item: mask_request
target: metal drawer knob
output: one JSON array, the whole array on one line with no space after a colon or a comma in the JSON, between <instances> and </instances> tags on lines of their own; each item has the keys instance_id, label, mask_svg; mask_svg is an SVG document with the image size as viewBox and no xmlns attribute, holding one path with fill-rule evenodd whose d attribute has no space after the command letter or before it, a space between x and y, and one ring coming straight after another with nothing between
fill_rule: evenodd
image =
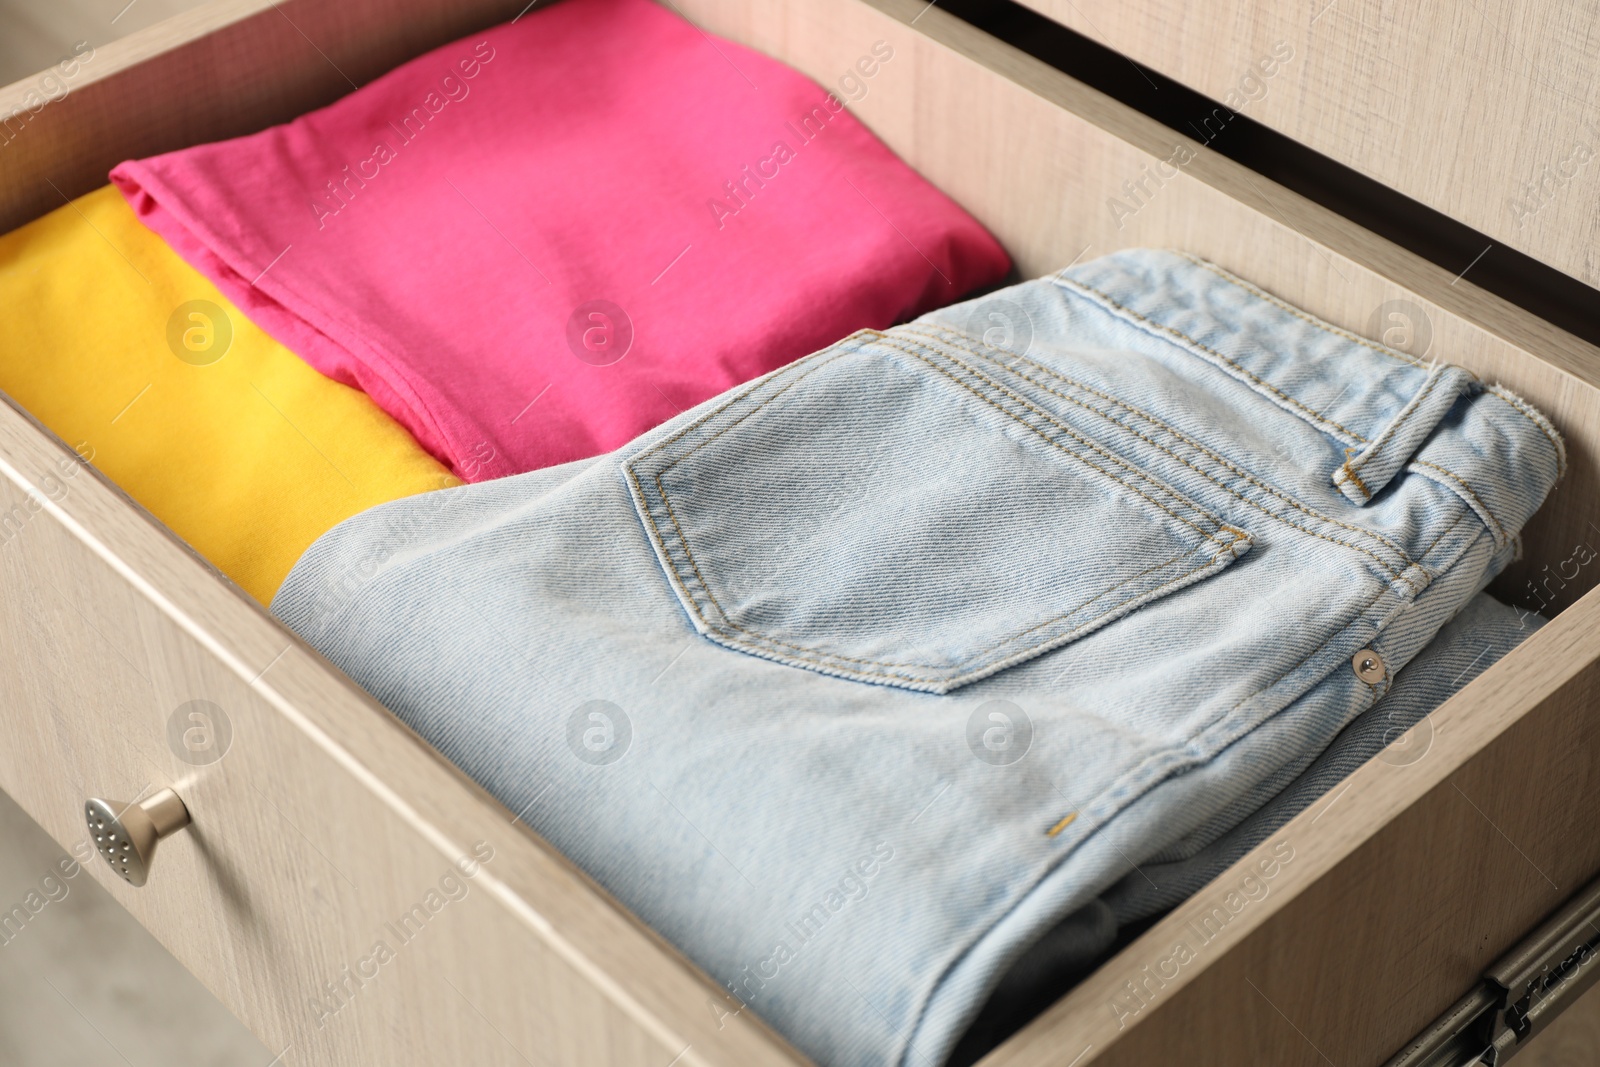
<instances>
[{"instance_id":1,"label":"metal drawer knob","mask_svg":"<svg viewBox=\"0 0 1600 1067\"><path fill-rule=\"evenodd\" d=\"M191 820L186 806L172 789L163 789L136 805L93 798L86 802L85 810L88 827L102 856L131 886L140 887L146 884L158 842L189 825Z\"/></svg>"}]
</instances>

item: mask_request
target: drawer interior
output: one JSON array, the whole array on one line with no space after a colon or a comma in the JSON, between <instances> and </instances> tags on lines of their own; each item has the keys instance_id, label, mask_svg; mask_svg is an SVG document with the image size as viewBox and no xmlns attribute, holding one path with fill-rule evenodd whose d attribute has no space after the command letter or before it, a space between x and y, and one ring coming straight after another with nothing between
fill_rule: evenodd
<instances>
[{"instance_id":1,"label":"drawer interior","mask_svg":"<svg viewBox=\"0 0 1600 1067\"><path fill-rule=\"evenodd\" d=\"M992 1058L993 1064L1151 1062L1199 1039L1263 1062L1378 1062L1464 990L1479 963L1489 960L1600 865L1600 845L1570 846L1569 835L1595 812L1600 786L1587 772L1596 741L1578 713L1592 688L1600 603L1587 597L1600 574L1579 551L1600 533L1600 352L988 37L920 0L837 0L752 4L745 0L679 0L674 6L705 28L776 56L832 87L881 39L895 54L848 102L880 138L995 232L1027 278L1124 247L1167 246L1201 255L1339 326L1369 336L1379 310L1396 305L1432 336L1428 353L1501 382L1547 412L1566 436L1570 465L1565 479L1525 533L1525 555L1492 588L1502 600L1559 618L1435 715L1436 757L1409 769L1370 766L1357 773L1362 804L1306 814L1283 831L1305 859L1262 906L1228 929L1213 955L1156 991L1132 1023L1106 1007L1159 954L1185 909L1158 924ZM0 152L0 226L10 228L104 182L107 169L124 159L254 130L328 101L413 55L506 16L490 4L357 0L337 5L222 0L107 47L91 79L29 120L28 135ZM290 638L218 582L198 593L194 561L178 561L145 582L126 626L136 633L144 614L182 609L222 649L250 648L234 672L256 686ZM686 1032L716 1062L782 1062L793 1056L762 1030L747 1045L718 1043L724 1020L698 1005L707 992L683 967L617 980L623 1016L669 1020L636 1047L653 1053ZM359 751L380 712L314 656L296 652L267 682L291 731L328 730ZM83 493L62 502L63 514L115 556L128 557L118 538L135 504ZM1187 146L1191 158L1130 216L1107 210L1107 201ZM576 981L619 972L611 927L574 920L579 954L605 961ZM1362 968L1388 968L1400 987L1344 1033L1336 1022L1371 985ZM31 478L15 454L27 432L39 456L49 447L43 430L21 426L0 443L13 489ZM511 897L542 903L552 874L507 880ZM1487 850L1500 836L1538 854L1524 869ZM1467 883L1480 886L1480 906L1466 918L1446 905ZM281 1026L270 1005L252 1003L247 1021L262 1031ZM489 810L494 803L443 770L441 782ZM1470 919L1481 942L1466 949L1450 924ZM1568 774L1540 779L1535 769L1566 754ZM1318 978L1299 956L1315 947L1329 955ZM671 986L672 995L636 997L629 982ZM391 808L409 792L399 778L385 784ZM1360 888L1385 881L1398 889L1367 901ZM1379 912L1386 918L1361 929L1337 926ZM231 1006L250 996L235 985L219 992ZM0 91L0 110L18 100L17 88ZM1537 821L1559 800L1563 816ZM318 719L294 718L315 703Z\"/></svg>"},{"instance_id":2,"label":"drawer interior","mask_svg":"<svg viewBox=\"0 0 1600 1067\"><path fill-rule=\"evenodd\" d=\"M1513 19L1509 9L1484 9L1457 26L1458 10L1447 6L1418 7L1397 18L1374 3L1305 12L1297 5L1275 1L1252 5L1248 18L1219 18L1190 0L1139 0L1129 3L1022 0L1023 5L1198 91L1218 103L1204 136L1219 137L1240 113L1477 230L1498 246L1514 248L1592 288L1600 281L1592 255L1600 180L1587 166L1593 143L1593 86L1545 73L1593 66L1595 43L1565 27L1569 12L1553 7ZM1458 269L1486 245L1481 239L1459 260ZM1529 56L1527 67L1504 61L1506 55ZM1458 131L1453 137L1431 136L1445 128ZM1384 33L1371 32L1376 19L1384 21Z\"/></svg>"},{"instance_id":3,"label":"drawer interior","mask_svg":"<svg viewBox=\"0 0 1600 1067\"><path fill-rule=\"evenodd\" d=\"M1012 254L1024 278L1119 249L1142 246L1179 248L1211 260L1338 326L1370 337L1378 310L1394 300L1432 337L1426 355L1465 366L1489 380L1501 382L1547 412L1565 435L1572 464L1562 484L1525 532L1526 552L1491 591L1508 602L1551 613L1570 605L1597 583L1591 567L1549 578L1600 525L1596 472L1600 351L1452 275L955 19L907 0L871 0L840 13L775 17L736 0L689 0L682 8L706 27L781 57L827 85L852 68L857 42L874 40L895 24L915 22L913 71L887 69L854 108L900 154L986 224ZM1129 201L1124 182L1142 182L1151 193L1133 215L1108 210L1108 200ZM1154 162L1182 157L1181 148L1194 155L1177 179L1148 179ZM930 76L933 69L966 69L949 52L1007 77ZM895 76L914 81L898 93Z\"/></svg>"}]
</instances>

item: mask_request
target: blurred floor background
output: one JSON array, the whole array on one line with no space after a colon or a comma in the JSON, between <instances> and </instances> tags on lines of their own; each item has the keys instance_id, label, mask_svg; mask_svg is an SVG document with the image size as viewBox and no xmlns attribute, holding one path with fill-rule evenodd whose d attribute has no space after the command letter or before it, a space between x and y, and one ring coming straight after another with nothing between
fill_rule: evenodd
<instances>
[{"instance_id":1,"label":"blurred floor background","mask_svg":"<svg viewBox=\"0 0 1600 1067\"><path fill-rule=\"evenodd\" d=\"M17 1067L267 1067L273 1056L84 870L66 878L58 864L69 856L5 794L0 792L0 1066ZM21 907L26 920L17 919L14 909Z\"/></svg>"}]
</instances>

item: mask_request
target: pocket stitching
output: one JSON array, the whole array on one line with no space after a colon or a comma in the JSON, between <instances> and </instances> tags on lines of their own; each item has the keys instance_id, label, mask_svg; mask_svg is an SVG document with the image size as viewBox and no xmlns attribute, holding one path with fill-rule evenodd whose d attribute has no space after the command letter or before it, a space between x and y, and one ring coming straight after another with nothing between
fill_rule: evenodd
<instances>
[{"instance_id":1,"label":"pocket stitching","mask_svg":"<svg viewBox=\"0 0 1600 1067\"><path fill-rule=\"evenodd\" d=\"M1407 568L1415 564L1400 547L1381 535L1324 515L1256 479L1207 447L1155 417L1123 401L1059 374L1041 363L1019 355L1018 359L1057 379L1118 405L1160 427L1253 484L1305 514L1364 536L1372 537L1393 550ZM1099 416L1128 431L1193 470L1219 488L1269 517L1307 534L1367 555L1394 579L1406 582L1414 591L1419 588L1415 582L1368 549L1305 528L1267 510L1157 441L1146 436L1135 428L1041 382L1013 367L1007 367L1034 386Z\"/></svg>"},{"instance_id":2,"label":"pocket stitching","mask_svg":"<svg viewBox=\"0 0 1600 1067\"><path fill-rule=\"evenodd\" d=\"M943 671L951 668L933 665L862 659L791 644L746 628L735 622L717 599L693 555L686 533L676 515L661 479L661 474L670 469L677 461L652 476L658 494L677 533L676 539L683 551L702 589L723 620L723 624L719 625L706 618L696 602L697 598L684 587L689 600L696 605L696 615L710 629L730 637L729 630L748 635L749 639L807 654L847 662L876 666L919 668L930 671ZM1051 625L1071 615L1104 596L1126 584L1163 567L1168 566L1194 551L1200 545L1195 545L1166 561L1115 583L1079 604L1069 611L1061 613L1025 630L1011 634L973 653L973 657L981 657L1006 644L1044 627ZM1202 535L1202 543L1209 541L1219 546L1211 559L1201 567L1180 576L1178 580L1215 563L1223 550L1228 550L1231 557L1237 558L1239 544L1251 543L1250 535L1244 531L1219 522L1219 532L1225 530L1239 535L1229 542L1219 542L1214 535ZM1119 604L1085 622L1083 626L1090 624L1116 608ZM884 674L888 677L898 677L907 680L917 680L904 675ZM762 402L761 406L780 395L781 391ZM659 529L652 518L651 525L660 537ZM709 442L696 446L695 451ZM748 418L757 408L742 418ZM632 478L634 474L630 467L629 473ZM1068 633L1077 632L1081 626ZM1164 588L1170 582L1156 588ZM878 673L863 670L862 673ZM806 658L797 654L796 658ZM1121 484L1120 480L1111 478Z\"/></svg>"},{"instance_id":3,"label":"pocket stitching","mask_svg":"<svg viewBox=\"0 0 1600 1067\"><path fill-rule=\"evenodd\" d=\"M698 599L682 580L681 572L667 552L668 570L674 573L687 601L706 628L729 638L728 627L747 635L749 640L789 649L793 658L825 668L830 665L812 657L820 656L846 663L859 663L864 667L903 666L935 671L947 671L951 668L860 659L789 644L744 628L734 621L717 600L692 553L687 536L675 513L661 479L663 474L747 420L811 373L849 353L840 351L834 357L819 362L759 402L747 412L652 475L660 499L677 533L677 540L705 595L721 616L725 625L719 625L707 619ZM919 353L892 343L887 336L876 331L861 331L892 348L914 358L952 383L965 389L981 402L1023 427L1032 431L1046 443L1094 470L1113 482L1139 495L1180 523L1188 526L1200 535L1201 543L1210 542L1219 546L1205 563L1139 595L1150 596L1217 563L1225 550L1235 559L1241 545L1248 545L1253 540L1246 531L1225 524L1216 516L1167 487L1162 487L1217 524L1217 530L1211 534L1178 515L1143 491L1047 436L942 368L936 366ZM921 678L880 670L859 669L856 673L920 683L938 682L953 683L978 670L994 670L1018 657L1042 654L1039 645L1069 638L1137 597L1121 602L1066 632L1016 652L1012 657L997 664L976 664L953 676L934 678ZM665 547L665 540L639 483L635 465L639 460L655 455L750 395L752 388L656 447L627 462L626 469L643 505L642 509L658 543ZM1030 633L1058 622L1126 584L1176 561L1199 548L1198 543L1164 563L1118 581L1071 609L974 652L972 657L979 658ZM1061 429L1087 447L1099 451L1154 484L1159 484L1150 476L1100 448L1057 420L974 369L952 359L956 363ZM1230 542L1220 542L1215 535L1225 530L1237 536ZM835 666L834 670L853 670Z\"/></svg>"},{"instance_id":4,"label":"pocket stitching","mask_svg":"<svg viewBox=\"0 0 1600 1067\"><path fill-rule=\"evenodd\" d=\"M1129 490L1143 497L1177 521L1192 528L1205 539L1214 540L1214 536L1177 514L1142 490L1114 474L1097 466L1082 456L1047 436L952 374L938 367L911 347L895 343L896 339L886 335L879 338L880 343L913 357L969 392L979 400L1019 425L1032 431L1047 443ZM1224 525L1220 518L1130 463L1080 434L1074 429L954 356L943 354L946 358L1042 418L1090 450L1098 453L1165 492L1179 499L1220 527Z\"/></svg>"},{"instance_id":5,"label":"pocket stitching","mask_svg":"<svg viewBox=\"0 0 1600 1067\"><path fill-rule=\"evenodd\" d=\"M1053 276L1053 280L1098 300L1103 306L1136 320L1151 330L1157 330L1179 339L1214 357L1316 420L1336 429L1359 443L1367 443L1365 438L1284 393L1225 355L1165 324L1152 320L1121 304L1096 288L1067 277L1064 273ZM1297 317L1333 336L1339 336L1402 362L1411 362L1364 339L1317 320L1207 263L1182 253L1175 254L1289 311ZM1498 532L1497 543L1503 544L1510 540L1501 523L1466 482L1456 473L1427 461L1413 459L1409 465L1427 467L1447 477L1471 497L1487 520ZM1516 404L1511 406L1537 427L1556 446L1556 441L1549 429ZM1557 463L1560 468L1564 452L1557 447Z\"/></svg>"},{"instance_id":6,"label":"pocket stitching","mask_svg":"<svg viewBox=\"0 0 1600 1067\"><path fill-rule=\"evenodd\" d=\"M793 651L795 658L825 666L821 661L806 658L810 656L869 666L921 669L931 672L947 671L952 668L947 666L864 659L791 644L744 627L734 621L716 600L694 560L685 533L656 477L658 491L678 534L677 538L707 596L723 619L721 626L706 618L697 608L696 614L708 628L730 638L735 637L731 631L746 635L750 643L762 643ZM972 656L977 659L1029 634L1059 622L1127 584L1177 562L1199 548L1198 544L1163 562L1114 583L1070 609L1026 629L1009 635L974 652ZM1234 541L1226 543L1218 542L1213 538L1203 539L1218 546L1206 563L1142 594L1148 595L1215 563L1224 551L1229 551L1231 557L1237 558L1237 545L1250 543L1248 534L1231 527L1221 527L1241 534ZM1124 600L1059 636L1070 635L1093 623L1129 601ZM859 673L880 673L884 676L914 681L938 681L947 679L935 678L920 679L905 675L864 670ZM978 668L970 666L960 677ZM1032 647L1018 652L1033 651ZM855 668L835 668L851 670Z\"/></svg>"}]
</instances>

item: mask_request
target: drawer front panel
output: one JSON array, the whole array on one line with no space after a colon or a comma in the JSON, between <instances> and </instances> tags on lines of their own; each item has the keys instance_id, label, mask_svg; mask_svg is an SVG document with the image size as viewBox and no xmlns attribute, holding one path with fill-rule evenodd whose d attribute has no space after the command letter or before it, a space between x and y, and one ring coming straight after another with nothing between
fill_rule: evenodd
<instances>
[{"instance_id":1,"label":"drawer front panel","mask_svg":"<svg viewBox=\"0 0 1600 1067\"><path fill-rule=\"evenodd\" d=\"M1009 1067L1057 1063L1062 1034L1097 1050L1083 1062L1131 1065L1189 1061L1203 1048L1202 1062L1381 1064L1479 981L1490 966L1600 869L1600 720L1591 711L1600 695L1600 593L1593 593L1426 719L1408 736L1405 761L1373 760L1145 934L986 1064ZM1272 865L1265 896L1243 903L1234 890L1264 862ZM1501 733L1501 712L1511 705L1531 710ZM1253 909L1278 909L1259 926L1249 923Z\"/></svg>"},{"instance_id":2,"label":"drawer front panel","mask_svg":"<svg viewBox=\"0 0 1600 1067\"><path fill-rule=\"evenodd\" d=\"M606 1064L660 1067L682 1053L685 1064L797 1063L798 1059L653 938L615 912L608 900L393 721L139 516L123 498L7 406L0 409L0 603L0 668L10 680L0 728L0 786L68 849L86 840L82 804L91 795L127 802L170 785L187 803L193 825L162 843L145 888L129 887L96 857L86 868L288 1064ZM116 513L131 558L156 577L173 565L205 589L234 633L225 644L203 640L62 523L104 519ZM407 795L399 800L385 781L406 782ZM587 935L598 943L587 953L573 944Z\"/></svg>"},{"instance_id":3,"label":"drawer front panel","mask_svg":"<svg viewBox=\"0 0 1600 1067\"><path fill-rule=\"evenodd\" d=\"M1527 5L1498 0L1467 6L1436 0L1397 7L1374 0L1328 0L1310 5L1281 0L1227 7L1186 0L1021 0L1027 7L1184 84L1222 104L1205 123L1204 136L1218 136L1241 113L1581 281L1600 288L1600 164L1599 88L1589 74L1600 60L1600 42L1591 31L1600 11L1594 3Z\"/></svg>"}]
</instances>

